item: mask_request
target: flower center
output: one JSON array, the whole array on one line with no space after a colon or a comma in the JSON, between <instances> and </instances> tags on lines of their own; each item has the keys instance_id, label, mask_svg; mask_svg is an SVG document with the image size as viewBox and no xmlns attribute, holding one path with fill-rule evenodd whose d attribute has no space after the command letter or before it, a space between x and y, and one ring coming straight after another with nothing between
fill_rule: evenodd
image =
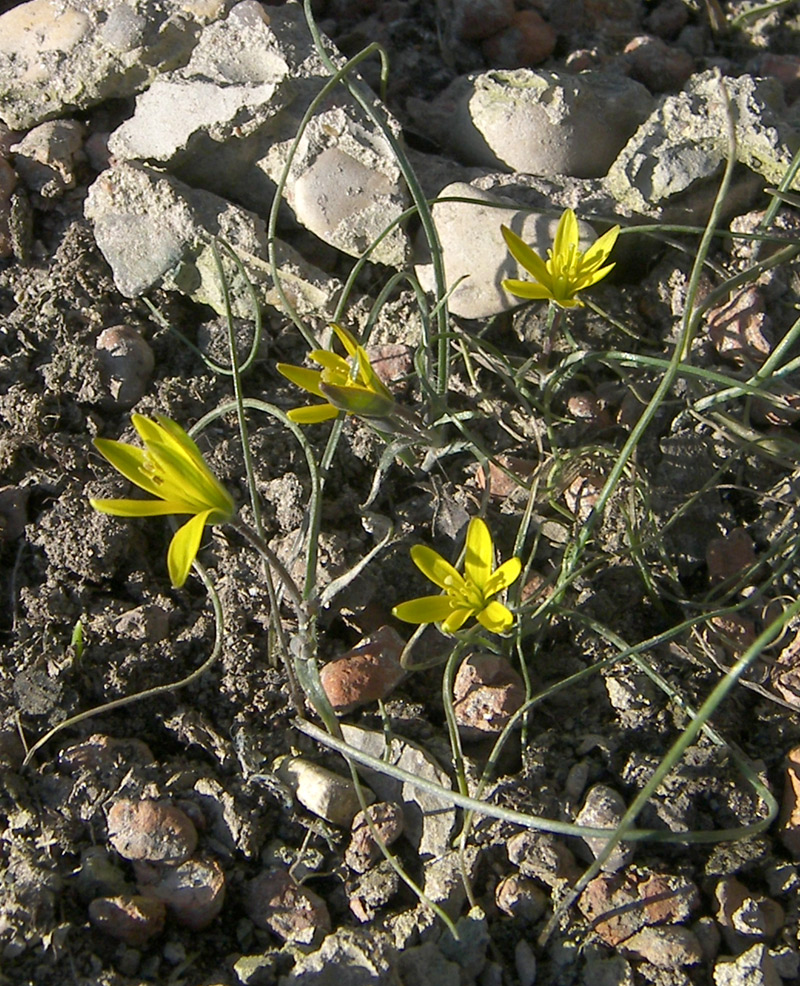
<instances>
[{"instance_id":1,"label":"flower center","mask_svg":"<svg viewBox=\"0 0 800 986\"><path fill-rule=\"evenodd\" d=\"M463 587L450 586L447 590L448 594L453 600L457 608L467 608L473 611L478 612L485 608L487 601L482 590L473 582L469 579L465 579L465 583Z\"/></svg>"}]
</instances>

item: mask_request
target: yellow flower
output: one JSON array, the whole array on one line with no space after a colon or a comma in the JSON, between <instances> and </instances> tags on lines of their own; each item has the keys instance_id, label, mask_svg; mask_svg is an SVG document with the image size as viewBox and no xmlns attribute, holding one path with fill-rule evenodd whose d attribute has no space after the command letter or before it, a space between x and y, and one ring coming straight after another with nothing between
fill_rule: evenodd
<instances>
[{"instance_id":1,"label":"yellow flower","mask_svg":"<svg viewBox=\"0 0 800 986\"><path fill-rule=\"evenodd\" d=\"M543 260L523 240L507 227L500 227L511 255L533 276L533 281L507 279L502 282L503 287L512 294L525 299L549 300L564 308L579 306L583 303L576 297L577 293L597 283L611 271L615 264L604 265L618 237L620 226L615 226L602 235L585 252L579 251L579 236L576 215L572 209L566 209L560 219L553 247L548 250L548 260Z\"/></svg>"},{"instance_id":2,"label":"yellow flower","mask_svg":"<svg viewBox=\"0 0 800 986\"><path fill-rule=\"evenodd\" d=\"M474 517L470 522L466 540L466 552L463 576L439 554L429 547L417 545L411 549L412 560L427 578L444 590L443 594L421 597L394 606L393 615L402 620L414 623L441 623L444 631L450 633L457 631L473 615L488 631L501 633L512 627L514 616L507 607L492 597L511 585L520 576L521 560L514 556L493 571L494 555L491 535L484 521Z\"/></svg>"},{"instance_id":3,"label":"yellow flower","mask_svg":"<svg viewBox=\"0 0 800 986\"><path fill-rule=\"evenodd\" d=\"M308 356L323 368L319 371L282 363L277 364L278 371L293 383L314 395L323 398L327 403L294 408L288 412L288 418L299 424L316 423L335 418L340 411L367 417L385 418L394 410L395 403L390 393L377 376L365 351L350 332L335 323L332 327L347 353L347 359L330 350L314 350Z\"/></svg>"},{"instance_id":4,"label":"yellow flower","mask_svg":"<svg viewBox=\"0 0 800 986\"><path fill-rule=\"evenodd\" d=\"M102 513L129 517L190 514L194 516L174 534L168 552L168 569L173 586L177 588L183 585L198 551L205 524L222 524L233 518L234 506L232 498L208 468L196 444L179 425L165 416L157 415L155 421L134 413L131 420L144 445L144 449L114 440L94 439L94 446L128 480L159 499L151 500L121 499L90 499L91 505Z\"/></svg>"}]
</instances>

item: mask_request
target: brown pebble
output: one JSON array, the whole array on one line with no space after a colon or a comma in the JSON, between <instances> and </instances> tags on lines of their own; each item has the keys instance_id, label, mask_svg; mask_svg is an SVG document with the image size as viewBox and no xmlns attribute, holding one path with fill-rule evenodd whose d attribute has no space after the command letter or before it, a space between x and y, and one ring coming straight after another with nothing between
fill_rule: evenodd
<instances>
[{"instance_id":1,"label":"brown pebble","mask_svg":"<svg viewBox=\"0 0 800 986\"><path fill-rule=\"evenodd\" d=\"M532 474L536 468L536 461L518 458L504 454L496 455L496 461L490 460L488 464L488 483L491 495L500 498L507 498L521 493L527 496ZM475 476L478 487L482 490L487 487L487 478L486 467L479 465Z\"/></svg>"},{"instance_id":2,"label":"brown pebble","mask_svg":"<svg viewBox=\"0 0 800 986\"><path fill-rule=\"evenodd\" d=\"M320 673L321 684L334 710L340 713L348 713L359 707L386 698L406 675L399 661L405 642L393 628L384 626L360 642L356 647L324 666Z\"/></svg>"},{"instance_id":3,"label":"brown pebble","mask_svg":"<svg viewBox=\"0 0 800 986\"><path fill-rule=\"evenodd\" d=\"M331 930L330 916L324 900L314 893L295 883L287 870L277 869L261 874L249 883L245 898L245 908L248 915L257 927L270 931L282 940L299 944L309 945Z\"/></svg>"},{"instance_id":4,"label":"brown pebble","mask_svg":"<svg viewBox=\"0 0 800 986\"><path fill-rule=\"evenodd\" d=\"M510 24L514 15L514 0L461 0L455 5L454 20L454 32L460 40L469 42L480 41L502 30Z\"/></svg>"},{"instance_id":5,"label":"brown pebble","mask_svg":"<svg viewBox=\"0 0 800 986\"><path fill-rule=\"evenodd\" d=\"M163 931L166 915L166 907L162 902L154 899L135 895L106 898L96 898L89 904L88 911L90 921L95 927L114 938L132 947L140 947Z\"/></svg>"},{"instance_id":6,"label":"brown pebble","mask_svg":"<svg viewBox=\"0 0 800 986\"><path fill-rule=\"evenodd\" d=\"M758 58L752 74L762 76L770 76L776 79L784 87L786 103L791 105L800 95L800 56L793 54L765 53Z\"/></svg>"},{"instance_id":7,"label":"brown pebble","mask_svg":"<svg viewBox=\"0 0 800 986\"><path fill-rule=\"evenodd\" d=\"M602 874L590 882L579 899L578 906L597 934L608 944L614 947L646 926L668 923L674 924L684 922L699 902L699 894L696 886L686 879L670 874L655 874L630 868L623 874Z\"/></svg>"},{"instance_id":8,"label":"brown pebble","mask_svg":"<svg viewBox=\"0 0 800 986\"><path fill-rule=\"evenodd\" d=\"M505 658L497 655L476 653L467 656L458 669L453 686L455 716L460 731L465 738L476 739L501 732L525 701L525 687L521 677Z\"/></svg>"},{"instance_id":9,"label":"brown pebble","mask_svg":"<svg viewBox=\"0 0 800 986\"><path fill-rule=\"evenodd\" d=\"M508 27L481 42L481 49L487 61L495 67L511 69L539 65L551 56L556 46L557 36L555 30L535 10L520 10L515 13Z\"/></svg>"},{"instance_id":10,"label":"brown pebble","mask_svg":"<svg viewBox=\"0 0 800 986\"><path fill-rule=\"evenodd\" d=\"M732 529L729 533L720 538L715 538L708 543L706 550L706 560L710 579L715 582L734 577L754 565L756 561L755 545L747 532L744 528L738 527Z\"/></svg>"},{"instance_id":11,"label":"brown pebble","mask_svg":"<svg viewBox=\"0 0 800 986\"><path fill-rule=\"evenodd\" d=\"M112 410L115 406L127 410L138 402L145 392L154 367L154 355L149 345L135 327L123 324L106 327L98 336L96 346L100 366L101 378L110 395L103 403Z\"/></svg>"},{"instance_id":12,"label":"brown pebble","mask_svg":"<svg viewBox=\"0 0 800 986\"><path fill-rule=\"evenodd\" d=\"M495 899L498 909L509 916L532 922L536 921L543 915L548 903L548 896L534 881L519 874L511 874L499 882L495 891Z\"/></svg>"},{"instance_id":13,"label":"brown pebble","mask_svg":"<svg viewBox=\"0 0 800 986\"><path fill-rule=\"evenodd\" d=\"M188 858L196 847L198 836L194 825L185 813L171 804L149 800L136 801L121 799L112 806L108 815L108 839L113 847L124 859L178 865Z\"/></svg>"},{"instance_id":14,"label":"brown pebble","mask_svg":"<svg viewBox=\"0 0 800 986\"><path fill-rule=\"evenodd\" d=\"M588 828L609 829L609 837L584 837L584 841L596 859L605 849L608 840L626 812L626 803L617 791L605 784L596 784L588 791L584 803L575 820L577 824ZM604 872L614 872L627 865L633 857L634 850L632 844L622 842L617 844L602 867Z\"/></svg>"},{"instance_id":15,"label":"brown pebble","mask_svg":"<svg viewBox=\"0 0 800 986\"><path fill-rule=\"evenodd\" d=\"M662 0L646 18L646 25L652 33L666 40L673 40L688 21L689 13L686 3L682 0Z\"/></svg>"},{"instance_id":16,"label":"brown pebble","mask_svg":"<svg viewBox=\"0 0 800 986\"><path fill-rule=\"evenodd\" d=\"M359 811L353 821L351 829L351 840L345 854L345 863L357 873L364 873L383 855L371 828L364 811ZM380 837L388 847L403 833L403 813L399 806L390 802L380 802L368 807L369 819Z\"/></svg>"},{"instance_id":17,"label":"brown pebble","mask_svg":"<svg viewBox=\"0 0 800 986\"><path fill-rule=\"evenodd\" d=\"M573 884L581 874L571 850L553 836L546 833L525 830L511 837L507 843L507 851L510 862L519 868L521 875L539 880L549 886L555 888L564 883Z\"/></svg>"},{"instance_id":18,"label":"brown pebble","mask_svg":"<svg viewBox=\"0 0 800 986\"><path fill-rule=\"evenodd\" d=\"M625 46L623 58L627 64L630 77L643 84L653 93L680 91L694 71L694 59L686 50L666 44L661 38L645 35L633 39Z\"/></svg>"},{"instance_id":19,"label":"brown pebble","mask_svg":"<svg viewBox=\"0 0 800 986\"><path fill-rule=\"evenodd\" d=\"M580 393L571 396L567 402L567 409L570 415L577 420L584 421L597 428L606 428L612 425L613 421L604 404L596 395L589 393Z\"/></svg>"},{"instance_id":20,"label":"brown pebble","mask_svg":"<svg viewBox=\"0 0 800 986\"><path fill-rule=\"evenodd\" d=\"M170 914L183 926L196 931L206 928L220 912L225 899L225 875L220 865L215 859L191 859L175 867L159 866L157 879L151 882L149 878L153 873L145 873L144 868L137 867L138 886L141 893L163 902ZM146 875L148 879L141 879Z\"/></svg>"}]
</instances>

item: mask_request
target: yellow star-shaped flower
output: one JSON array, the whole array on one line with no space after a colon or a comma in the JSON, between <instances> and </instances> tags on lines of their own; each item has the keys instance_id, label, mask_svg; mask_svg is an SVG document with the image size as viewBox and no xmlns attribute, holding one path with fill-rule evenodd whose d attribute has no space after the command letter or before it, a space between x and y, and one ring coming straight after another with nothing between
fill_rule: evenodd
<instances>
[{"instance_id":1,"label":"yellow star-shaped flower","mask_svg":"<svg viewBox=\"0 0 800 986\"><path fill-rule=\"evenodd\" d=\"M365 351L350 332L335 323L332 327L347 353L347 359L331 350L313 350L308 356L323 368L319 371L283 363L276 364L278 371L293 383L327 402L292 409L288 413L288 418L299 424L317 423L336 417L340 411L366 417L387 418L396 406L391 394L376 374Z\"/></svg>"},{"instance_id":2,"label":"yellow star-shaped flower","mask_svg":"<svg viewBox=\"0 0 800 986\"><path fill-rule=\"evenodd\" d=\"M412 560L428 579L444 590L443 594L420 597L395 606L392 612L398 619L413 623L439 623L445 632L452 633L461 628L468 619L474 616L484 628L492 632L503 633L513 625L514 616L506 606L493 598L516 580L521 572L521 560L514 556L493 571L494 557L492 538L485 522L477 517L470 521L466 541L466 551L463 575L433 549L423 545L416 545L411 550Z\"/></svg>"},{"instance_id":3,"label":"yellow star-shaped flower","mask_svg":"<svg viewBox=\"0 0 800 986\"><path fill-rule=\"evenodd\" d=\"M506 278L502 283L503 287L512 294L525 299L549 300L564 308L579 306L583 304L577 297L577 293L595 284L608 274L616 264L606 262L620 232L620 226L614 226L601 236L583 253L579 248L579 236L577 219L573 209L566 209L560 219L552 249L548 249L548 259L544 260L514 232L505 226L500 228L511 255L533 276L533 282Z\"/></svg>"},{"instance_id":4,"label":"yellow star-shaped flower","mask_svg":"<svg viewBox=\"0 0 800 986\"><path fill-rule=\"evenodd\" d=\"M234 514L233 499L208 468L196 444L178 424L165 416L157 415L155 421L134 413L131 420L144 445L144 449L126 443L105 439L95 439L93 445L128 480L158 498L153 500L119 499L90 499L91 506L106 514L131 517L192 514L192 518L173 535L168 554L168 569L173 586L183 586L199 548L205 524L219 524L231 520Z\"/></svg>"}]
</instances>

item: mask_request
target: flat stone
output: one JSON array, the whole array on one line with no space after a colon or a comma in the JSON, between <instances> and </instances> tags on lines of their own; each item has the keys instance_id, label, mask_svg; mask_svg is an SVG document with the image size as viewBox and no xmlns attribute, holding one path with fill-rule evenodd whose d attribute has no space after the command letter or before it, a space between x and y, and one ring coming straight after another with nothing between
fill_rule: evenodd
<instances>
[{"instance_id":1,"label":"flat stone","mask_svg":"<svg viewBox=\"0 0 800 986\"><path fill-rule=\"evenodd\" d=\"M89 905L88 912L91 923L106 934L132 947L140 947L163 931L166 917L166 908L163 902L151 898L134 895L96 898Z\"/></svg>"},{"instance_id":2,"label":"flat stone","mask_svg":"<svg viewBox=\"0 0 800 986\"><path fill-rule=\"evenodd\" d=\"M624 955L649 962L659 968L675 970L683 966L697 964L703 960L703 952L697 936L688 928L677 925L663 925L642 928L619 946Z\"/></svg>"},{"instance_id":3,"label":"flat stone","mask_svg":"<svg viewBox=\"0 0 800 986\"><path fill-rule=\"evenodd\" d=\"M111 267L117 287L126 297L135 297L158 287L177 291L224 314L225 309L219 273L212 255L211 238L216 235L228 242L242 261L261 303L280 310L283 304L270 275L264 220L214 194L193 188L170 176L139 164L123 163L103 172L89 188L84 214L92 222L98 246ZM284 291L300 313L330 313L339 284L309 264L280 239L276 243L278 270ZM238 270L223 258L234 314L252 318L252 299Z\"/></svg>"},{"instance_id":4,"label":"flat stone","mask_svg":"<svg viewBox=\"0 0 800 986\"><path fill-rule=\"evenodd\" d=\"M291 971L278 979L278 986L396 986L398 979L396 971L397 955L385 933L374 927L359 929L343 927L326 936L317 950L308 954L295 954L295 963Z\"/></svg>"},{"instance_id":5,"label":"flat stone","mask_svg":"<svg viewBox=\"0 0 800 986\"><path fill-rule=\"evenodd\" d=\"M589 71L579 75L521 68L514 70L499 70L459 77L429 105L413 99L407 104L417 126L466 164L546 176L564 175L587 178L604 176L626 142L653 109L653 99L643 85L621 76Z\"/></svg>"},{"instance_id":6,"label":"flat stone","mask_svg":"<svg viewBox=\"0 0 800 986\"><path fill-rule=\"evenodd\" d=\"M224 14L234 0L127 0L123 4L110 0L95 0L91 3L64 3L59 0L31 0L6 11L0 18L0 115L11 129L27 129L46 120L90 107L107 99L128 97L149 83L161 71L187 62L203 25Z\"/></svg>"},{"instance_id":7,"label":"flat stone","mask_svg":"<svg viewBox=\"0 0 800 986\"><path fill-rule=\"evenodd\" d=\"M482 191L471 184L457 182L444 187L439 194L440 198L455 197L474 199L475 203L438 201L433 205L432 214L442 249L446 288L451 291L448 300L449 310L458 316L475 319L493 316L518 306L521 301L502 287L503 278L528 278L511 255L502 236L501 226L506 225L519 235L538 254L545 257L554 240L559 218L528 210L507 208L515 203L511 199ZM433 271L426 246L420 238L416 245L416 273L423 287L431 292L434 288ZM580 247L585 250L596 237L591 226L579 221ZM480 242L480 249L475 249L475 242Z\"/></svg>"},{"instance_id":8,"label":"flat stone","mask_svg":"<svg viewBox=\"0 0 800 986\"><path fill-rule=\"evenodd\" d=\"M449 800L415 787L411 782L404 782L369 768L359 767L359 771L381 800L398 804L402 807L404 822L404 834L425 863L447 852L456 824L456 810ZM385 734L342 723L343 737L347 743L371 755L382 759L414 775L434 782L448 789L452 786L450 778L430 754L412 742L394 737L387 751Z\"/></svg>"}]
</instances>

